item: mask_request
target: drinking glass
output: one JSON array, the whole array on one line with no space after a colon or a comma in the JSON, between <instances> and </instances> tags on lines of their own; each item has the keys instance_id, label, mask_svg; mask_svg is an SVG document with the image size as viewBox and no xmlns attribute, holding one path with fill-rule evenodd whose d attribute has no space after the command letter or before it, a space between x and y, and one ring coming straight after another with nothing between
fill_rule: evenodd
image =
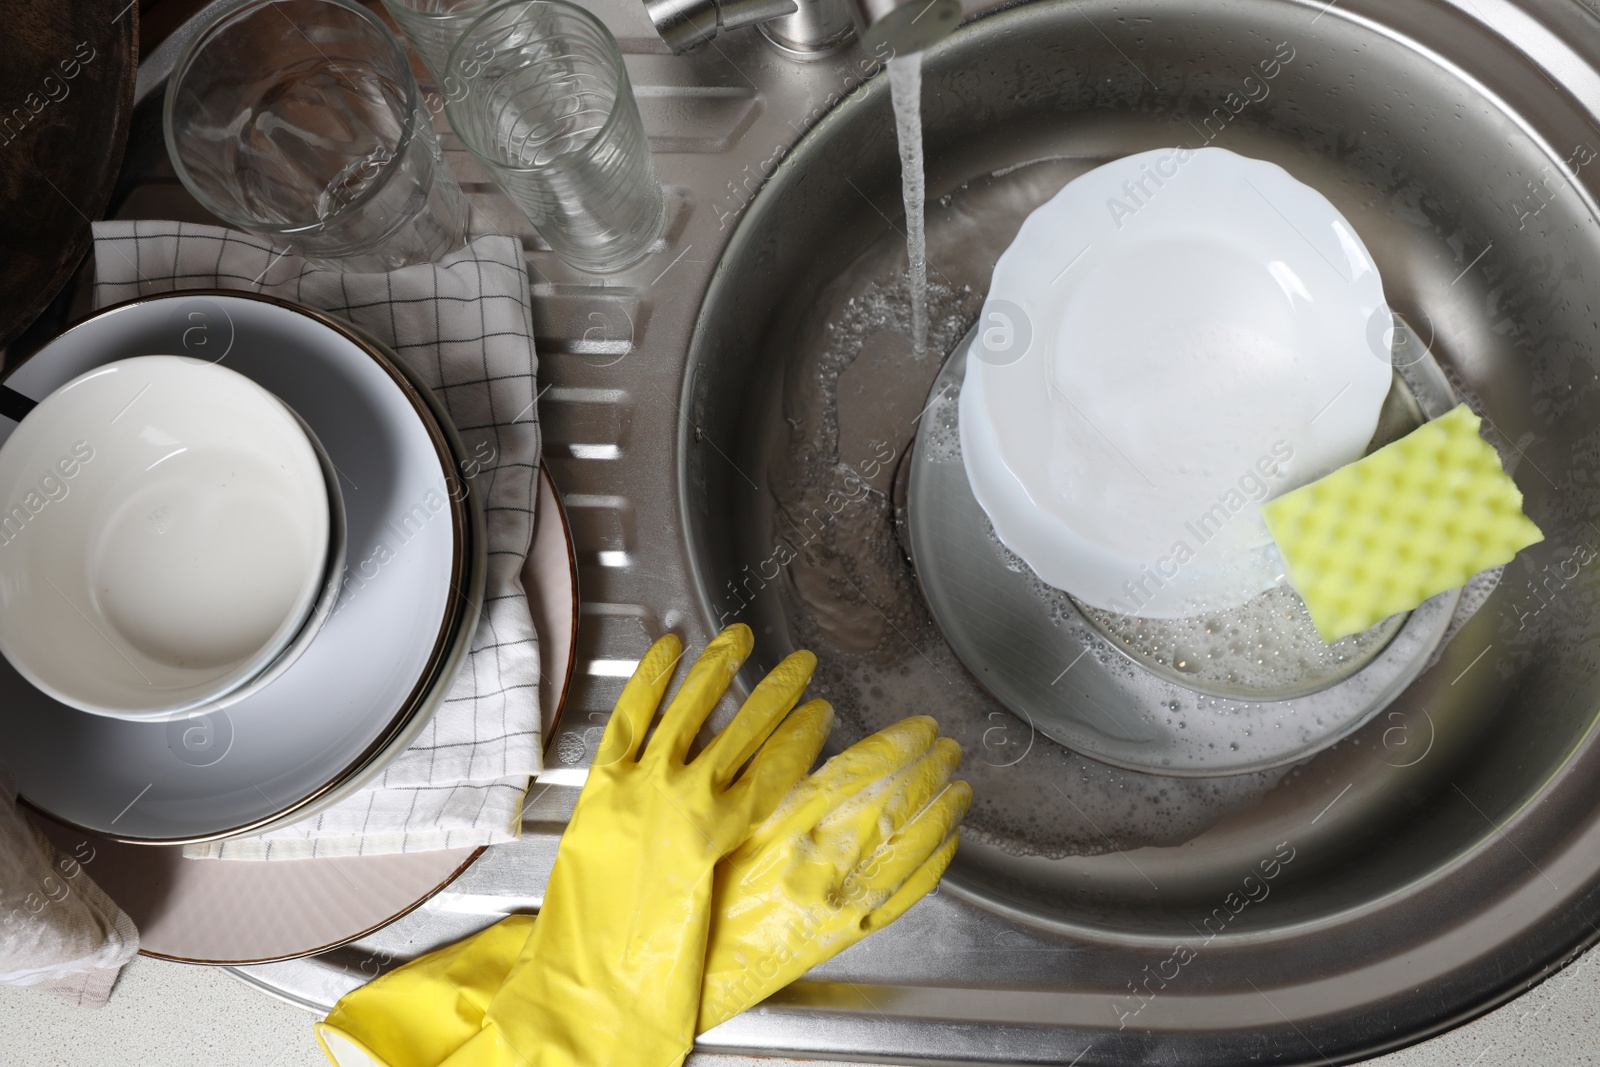
<instances>
[{"instance_id":1,"label":"drinking glass","mask_svg":"<svg viewBox=\"0 0 1600 1067\"><path fill-rule=\"evenodd\" d=\"M664 197L656 175L639 113L615 38L592 14L563 0L512 0L487 9L458 39L450 54L443 83L446 113L456 134L563 260L584 270L603 272L620 269L642 258L661 234L665 220Z\"/></svg>"},{"instance_id":2,"label":"drinking glass","mask_svg":"<svg viewBox=\"0 0 1600 1067\"><path fill-rule=\"evenodd\" d=\"M374 16L350 0L258 0L228 13L202 31L184 50L169 80L163 122L169 155L181 181L204 207L231 225L259 235L322 266L349 271L385 271L438 258L465 243L468 211L464 196L443 162L435 132L399 40Z\"/></svg>"},{"instance_id":3,"label":"drinking glass","mask_svg":"<svg viewBox=\"0 0 1600 1067\"><path fill-rule=\"evenodd\" d=\"M384 5L439 86L443 87L450 50L465 30L493 4L494 0L383 0Z\"/></svg>"}]
</instances>

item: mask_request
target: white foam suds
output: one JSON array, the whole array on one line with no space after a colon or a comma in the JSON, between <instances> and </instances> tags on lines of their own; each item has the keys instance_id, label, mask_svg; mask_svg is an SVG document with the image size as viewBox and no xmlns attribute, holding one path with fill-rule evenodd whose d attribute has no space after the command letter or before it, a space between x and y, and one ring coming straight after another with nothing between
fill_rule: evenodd
<instances>
[{"instance_id":1,"label":"white foam suds","mask_svg":"<svg viewBox=\"0 0 1600 1067\"><path fill-rule=\"evenodd\" d=\"M1080 605L1085 614L1132 657L1184 685L1217 694L1272 699L1321 689L1353 673L1379 653L1404 623L1405 615L1391 617L1362 632L1328 643L1321 638L1301 597L1290 586L1278 586L1230 610L1177 619L1153 619L1119 615Z\"/></svg>"}]
</instances>

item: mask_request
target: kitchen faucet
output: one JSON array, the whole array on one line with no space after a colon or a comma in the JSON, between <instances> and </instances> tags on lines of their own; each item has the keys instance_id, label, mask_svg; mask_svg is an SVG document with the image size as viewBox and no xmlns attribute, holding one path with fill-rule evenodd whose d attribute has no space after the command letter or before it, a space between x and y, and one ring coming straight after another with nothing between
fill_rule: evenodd
<instances>
[{"instance_id":1,"label":"kitchen faucet","mask_svg":"<svg viewBox=\"0 0 1600 1067\"><path fill-rule=\"evenodd\" d=\"M962 15L960 0L644 0L655 27L675 55L690 51L725 31L756 24L765 38L784 54L802 60L822 58L834 54L859 36L864 46L874 54L903 55L922 50L952 32Z\"/></svg>"}]
</instances>

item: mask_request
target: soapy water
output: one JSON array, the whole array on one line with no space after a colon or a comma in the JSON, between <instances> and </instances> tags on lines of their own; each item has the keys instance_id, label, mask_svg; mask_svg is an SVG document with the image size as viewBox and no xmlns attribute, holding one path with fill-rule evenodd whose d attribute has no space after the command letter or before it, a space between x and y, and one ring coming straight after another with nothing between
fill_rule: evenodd
<instances>
[{"instance_id":1,"label":"soapy water","mask_svg":"<svg viewBox=\"0 0 1600 1067\"><path fill-rule=\"evenodd\" d=\"M940 362L917 358L910 342L910 281L897 234L869 250L818 299L831 313L807 360L790 370L782 404L790 438L769 463L775 530L797 529L874 449L894 455L859 498L806 538L775 587L794 647L811 648L820 659L812 690L833 702L839 718L829 750L835 750L911 714L932 714L966 752L959 774L973 785L975 800L963 829L966 838L1018 855L1057 858L1187 842L1231 814L1253 808L1293 767L1209 778L1173 777L1122 770L1079 755L1043 735L1029 721L1010 712L967 672L933 623L901 540L905 506L896 499L896 460L903 475L919 424L931 421L919 459L960 462L954 395L929 397ZM976 320L989 270L1027 213L1096 160L1045 159L974 181L930 205L927 238L942 266L928 285L928 349L947 353ZM1261 742L1241 728L1241 713L1260 706L1198 694L1152 707L1201 746ZM1091 629L1067 596L1034 579L1053 625ZM1103 640L1088 644L1105 665L1132 678L1149 675ZM1470 588L1452 625L1453 630L1488 593ZM1297 729L1291 713L1265 730Z\"/></svg>"},{"instance_id":2,"label":"soapy water","mask_svg":"<svg viewBox=\"0 0 1600 1067\"><path fill-rule=\"evenodd\" d=\"M1376 656L1405 623L1405 613L1387 618L1368 630L1327 643L1320 637L1302 598L1289 585L1275 587L1228 611L1173 619L1158 619L1114 614L1078 602L1076 607L1112 641L1139 662L1189 688L1212 695L1264 699L1285 699L1323 689L1354 673Z\"/></svg>"},{"instance_id":3,"label":"soapy water","mask_svg":"<svg viewBox=\"0 0 1600 1067\"><path fill-rule=\"evenodd\" d=\"M1165 670L1138 655L1143 649L1118 648L1107 634L1086 618L1083 606L1066 593L1047 584L1002 543L981 512L976 516L996 565L991 573L1010 572L1011 579L991 582L986 600L1002 602L1034 627L1035 637L1044 626L1061 631L1062 661L1069 665L1050 687L1067 707L1035 708L1039 716L1067 714L1092 736L1085 742L1092 757L1103 744L1134 767L1148 769L1174 760L1191 770L1210 766L1216 778L1237 774L1245 767L1287 767L1298 752L1308 759L1354 729L1393 698L1402 682L1420 672L1419 659L1437 643L1429 639L1449 620L1438 613L1450 610L1451 594L1419 609L1417 631L1395 635L1407 622L1404 616L1383 627L1358 661L1320 687L1292 700L1272 693L1207 693L1176 671ZM1231 668L1239 682L1309 687L1308 678L1293 675L1290 663L1255 665L1249 644L1223 641L1212 667L1219 674ZM1268 626L1274 605L1299 600L1290 591L1282 602L1268 599L1213 617L1219 632L1253 617ZM1307 617L1296 635L1260 634L1269 651L1318 638ZM1130 627L1146 622L1159 633L1170 622L1109 616ZM1386 660L1367 671L1358 670L1375 650ZM1117 742L1130 734L1143 739L1130 750ZM999 663L983 663L986 669L1006 669ZM938 462L960 464L959 455ZM1195 624L1204 631L1205 617Z\"/></svg>"}]
</instances>

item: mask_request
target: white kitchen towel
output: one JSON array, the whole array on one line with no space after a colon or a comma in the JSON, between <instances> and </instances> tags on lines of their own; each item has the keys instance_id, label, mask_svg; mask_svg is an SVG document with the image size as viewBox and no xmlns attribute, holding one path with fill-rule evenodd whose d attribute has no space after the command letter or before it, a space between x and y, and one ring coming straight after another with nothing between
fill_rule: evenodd
<instances>
[{"instance_id":1,"label":"white kitchen towel","mask_svg":"<svg viewBox=\"0 0 1600 1067\"><path fill-rule=\"evenodd\" d=\"M366 788L316 816L260 835L185 848L193 858L280 859L423 851L502 842L516 838L530 776L541 770L538 645L520 576L533 529L541 440L536 413L535 356L526 269L519 241L507 236L483 236L437 263L413 266L385 274L349 274L312 268L249 234L191 223L132 221L95 223L96 304L101 307L133 297L178 289L231 288L274 295L330 312L364 328L393 349L438 395L463 439L468 458L483 462L470 486L484 492L489 564L485 603L468 661L421 737Z\"/></svg>"},{"instance_id":2,"label":"white kitchen towel","mask_svg":"<svg viewBox=\"0 0 1600 1067\"><path fill-rule=\"evenodd\" d=\"M29 986L58 995L79 1006L100 1007L106 1002L119 969L138 951L138 935L132 920L94 883L80 861L56 848L18 811L13 777L0 759L0 984Z\"/></svg>"}]
</instances>

